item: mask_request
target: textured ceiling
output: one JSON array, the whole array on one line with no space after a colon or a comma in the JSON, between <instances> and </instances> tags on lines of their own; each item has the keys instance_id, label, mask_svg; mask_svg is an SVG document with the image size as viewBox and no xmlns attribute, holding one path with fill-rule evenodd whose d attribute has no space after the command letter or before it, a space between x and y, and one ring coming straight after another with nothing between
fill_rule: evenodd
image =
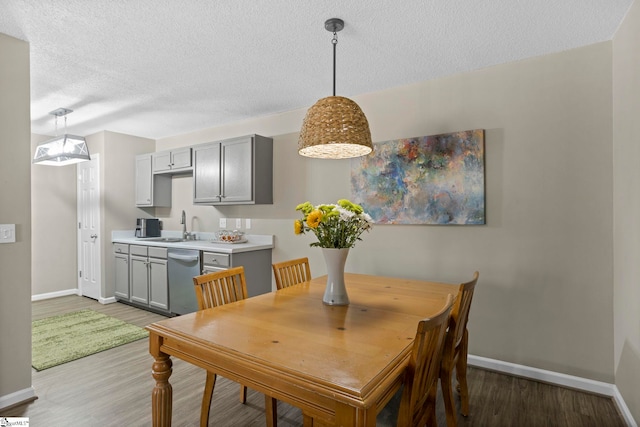
<instances>
[{"instance_id":1,"label":"textured ceiling","mask_svg":"<svg viewBox=\"0 0 640 427\"><path fill-rule=\"evenodd\" d=\"M32 132L44 134L54 133L54 118L47 113L61 106L75 110L68 118L68 133L85 136L105 129L155 139L309 106L332 92L331 34L324 29L324 20L335 16L345 20L345 29L338 34L337 61L337 95L353 96L573 48L612 39L633 0L367 0L223 0L219 1L203 0L0 0L0 32L29 42L31 55L31 103Z\"/></svg>"}]
</instances>

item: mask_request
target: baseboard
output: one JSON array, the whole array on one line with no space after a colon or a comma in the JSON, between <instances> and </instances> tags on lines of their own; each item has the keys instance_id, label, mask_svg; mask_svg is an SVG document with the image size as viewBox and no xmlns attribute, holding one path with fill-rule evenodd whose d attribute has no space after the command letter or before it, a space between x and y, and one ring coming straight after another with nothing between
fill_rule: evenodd
<instances>
[{"instance_id":1,"label":"baseboard","mask_svg":"<svg viewBox=\"0 0 640 427\"><path fill-rule=\"evenodd\" d=\"M615 402L625 421L629 427L638 427L638 426L624 400L617 387L618 386L614 386L614 395L613 397Z\"/></svg>"},{"instance_id":2,"label":"baseboard","mask_svg":"<svg viewBox=\"0 0 640 427\"><path fill-rule=\"evenodd\" d=\"M511 363L472 355L468 355L468 365L476 367L534 380L606 396L612 397L620 412L628 426L633 427L638 427L625 402L617 387L613 384L588 379L536 368Z\"/></svg>"},{"instance_id":3,"label":"baseboard","mask_svg":"<svg viewBox=\"0 0 640 427\"><path fill-rule=\"evenodd\" d=\"M0 410L2 410L25 402L35 400L37 397L35 391L33 387L27 388L4 396L0 396Z\"/></svg>"},{"instance_id":4,"label":"baseboard","mask_svg":"<svg viewBox=\"0 0 640 427\"><path fill-rule=\"evenodd\" d=\"M54 298L71 295L81 295L80 290L76 288L74 289L70 289L48 293L42 294L32 295L31 300L34 301L44 300Z\"/></svg>"},{"instance_id":5,"label":"baseboard","mask_svg":"<svg viewBox=\"0 0 640 427\"><path fill-rule=\"evenodd\" d=\"M32 302L35 301L50 299L64 296L75 295L82 296L80 290L76 289L66 289L68 290L58 291L50 293L34 295L32 297ZM100 297L98 300L99 303L104 304L109 304L117 302L116 298L112 297L106 298Z\"/></svg>"}]
</instances>

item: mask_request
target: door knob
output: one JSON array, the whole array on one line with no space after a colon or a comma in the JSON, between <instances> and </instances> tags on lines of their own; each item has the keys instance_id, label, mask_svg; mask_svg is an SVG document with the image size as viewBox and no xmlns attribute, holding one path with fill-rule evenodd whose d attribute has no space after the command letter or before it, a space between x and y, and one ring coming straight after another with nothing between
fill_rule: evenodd
<instances>
[{"instance_id":1,"label":"door knob","mask_svg":"<svg viewBox=\"0 0 640 427\"><path fill-rule=\"evenodd\" d=\"M95 239L99 236L97 234L93 234L89 236L91 237L89 238Z\"/></svg>"}]
</instances>

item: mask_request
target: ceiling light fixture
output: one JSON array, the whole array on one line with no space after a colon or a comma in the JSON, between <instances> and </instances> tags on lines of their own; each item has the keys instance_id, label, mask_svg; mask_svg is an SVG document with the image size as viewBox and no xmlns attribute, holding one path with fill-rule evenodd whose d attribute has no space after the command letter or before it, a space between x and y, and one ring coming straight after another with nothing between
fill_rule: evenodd
<instances>
[{"instance_id":1,"label":"ceiling light fixture","mask_svg":"<svg viewBox=\"0 0 640 427\"><path fill-rule=\"evenodd\" d=\"M45 165L62 166L81 162L91 160L86 142L83 137L72 135L66 133L66 115L74 111L66 108L59 108L48 113L55 116L56 137L37 146L32 163ZM64 117L65 123L64 135L57 137L57 123L58 117Z\"/></svg>"},{"instance_id":2,"label":"ceiling light fixture","mask_svg":"<svg viewBox=\"0 0 640 427\"><path fill-rule=\"evenodd\" d=\"M344 21L338 18L331 18L325 22L325 29L333 33L333 95L319 100L308 110L303 122L298 143L298 151L301 156L325 159L342 159L363 156L373 151L371 135L367 118L355 102L345 97L336 96L336 55L337 33L344 28Z\"/></svg>"}]
</instances>

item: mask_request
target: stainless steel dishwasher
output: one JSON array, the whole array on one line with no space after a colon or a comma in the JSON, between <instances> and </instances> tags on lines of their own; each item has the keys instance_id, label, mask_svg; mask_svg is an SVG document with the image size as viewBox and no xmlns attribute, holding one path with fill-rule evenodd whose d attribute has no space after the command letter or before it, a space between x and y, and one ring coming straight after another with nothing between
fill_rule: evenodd
<instances>
[{"instance_id":1,"label":"stainless steel dishwasher","mask_svg":"<svg viewBox=\"0 0 640 427\"><path fill-rule=\"evenodd\" d=\"M167 255L168 260L167 267L169 295L169 307L172 314L180 315L197 311L198 307L193 282L193 277L200 275L200 250L186 249L168 248Z\"/></svg>"}]
</instances>

